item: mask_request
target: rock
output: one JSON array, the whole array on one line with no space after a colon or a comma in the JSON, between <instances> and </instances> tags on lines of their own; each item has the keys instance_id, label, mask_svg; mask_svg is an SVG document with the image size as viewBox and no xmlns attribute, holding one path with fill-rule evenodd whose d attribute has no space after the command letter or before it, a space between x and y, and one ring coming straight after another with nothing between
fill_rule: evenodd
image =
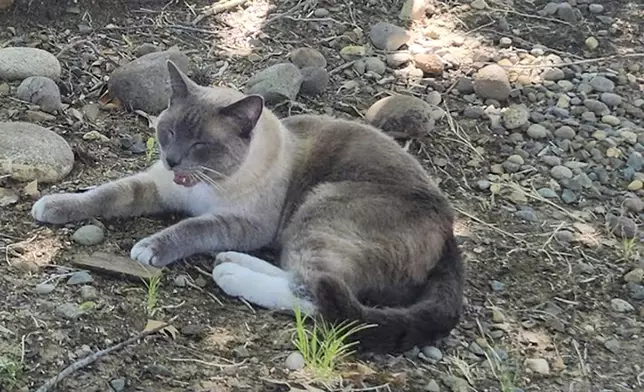
<instances>
[{"instance_id":1,"label":"rock","mask_svg":"<svg viewBox=\"0 0 644 392\"><path fill-rule=\"evenodd\" d=\"M609 339L604 342L604 347L608 350L614 354L615 354L619 353L621 349L621 345L618 340L614 339Z\"/></svg>"},{"instance_id":2,"label":"rock","mask_svg":"<svg viewBox=\"0 0 644 392\"><path fill-rule=\"evenodd\" d=\"M510 130L522 127L528 123L530 116L530 111L525 105L521 104L519 105L512 105L504 111L502 116L504 122L505 128Z\"/></svg>"},{"instance_id":3,"label":"rock","mask_svg":"<svg viewBox=\"0 0 644 392\"><path fill-rule=\"evenodd\" d=\"M418 21L424 17L427 10L430 5L427 0L406 0L399 14L399 19L404 20Z\"/></svg>"},{"instance_id":4,"label":"rock","mask_svg":"<svg viewBox=\"0 0 644 392\"><path fill-rule=\"evenodd\" d=\"M511 88L507 73L503 67L493 64L485 67L479 70L476 75L473 84L474 90L481 98L490 98L499 101L504 101L510 96Z\"/></svg>"},{"instance_id":5,"label":"rock","mask_svg":"<svg viewBox=\"0 0 644 392\"><path fill-rule=\"evenodd\" d=\"M418 137L426 135L433 130L435 122L431 115L432 111L432 107L422 99L406 95L396 95L381 99L375 103L370 107L365 115L366 122L382 130L395 138L409 138Z\"/></svg>"},{"instance_id":6,"label":"rock","mask_svg":"<svg viewBox=\"0 0 644 392\"><path fill-rule=\"evenodd\" d=\"M372 72L376 74L381 76L385 74L386 70L386 66L384 62L380 59L376 57L369 57L364 59L366 71L368 72Z\"/></svg>"},{"instance_id":7,"label":"rock","mask_svg":"<svg viewBox=\"0 0 644 392\"><path fill-rule=\"evenodd\" d=\"M386 54L385 60L387 65L392 68L397 68L403 65L408 62L412 59L410 53L406 52L398 52L394 53Z\"/></svg>"},{"instance_id":8,"label":"rock","mask_svg":"<svg viewBox=\"0 0 644 392\"><path fill-rule=\"evenodd\" d=\"M305 67L300 70L302 76L302 80L299 93L307 95L315 95L323 93L326 90L330 80L330 77L328 73L325 69L316 67Z\"/></svg>"},{"instance_id":9,"label":"rock","mask_svg":"<svg viewBox=\"0 0 644 392\"><path fill-rule=\"evenodd\" d=\"M455 88L459 93L464 94L471 94L475 92L474 89L474 83L472 79L467 77L461 77L457 82Z\"/></svg>"},{"instance_id":10,"label":"rock","mask_svg":"<svg viewBox=\"0 0 644 392\"><path fill-rule=\"evenodd\" d=\"M636 268L624 275L624 280L629 283L635 283L637 284L641 283L644 277L644 269L642 268Z\"/></svg>"},{"instance_id":11,"label":"rock","mask_svg":"<svg viewBox=\"0 0 644 392\"><path fill-rule=\"evenodd\" d=\"M482 10L487 8L487 4L486 4L485 0L473 0L470 4L470 6L474 9L478 10Z\"/></svg>"},{"instance_id":12,"label":"rock","mask_svg":"<svg viewBox=\"0 0 644 392\"><path fill-rule=\"evenodd\" d=\"M56 80L60 79L61 73L61 66L58 60L53 54L41 49L26 47L9 47L0 49L0 80L22 80L32 76L41 76Z\"/></svg>"},{"instance_id":13,"label":"rock","mask_svg":"<svg viewBox=\"0 0 644 392\"><path fill-rule=\"evenodd\" d=\"M600 101L611 107L615 107L619 106L622 102L622 97L616 94L607 92L605 92L600 94Z\"/></svg>"},{"instance_id":14,"label":"rock","mask_svg":"<svg viewBox=\"0 0 644 392\"><path fill-rule=\"evenodd\" d=\"M512 43L512 39L508 37L501 37L499 41L499 46L502 48L507 48L511 47Z\"/></svg>"},{"instance_id":15,"label":"rock","mask_svg":"<svg viewBox=\"0 0 644 392\"><path fill-rule=\"evenodd\" d=\"M0 187L0 207L4 207L17 203L19 199L19 197L18 193L10 189Z\"/></svg>"},{"instance_id":16,"label":"rock","mask_svg":"<svg viewBox=\"0 0 644 392\"><path fill-rule=\"evenodd\" d=\"M644 166L644 158L641 153L637 151L633 151L629 156L628 160L627 161L627 165L632 168L636 171L640 171Z\"/></svg>"},{"instance_id":17,"label":"rock","mask_svg":"<svg viewBox=\"0 0 644 392\"><path fill-rule=\"evenodd\" d=\"M170 95L169 75L167 65L168 60L173 61L178 68L186 74L190 74L190 59L183 53L175 49L171 49L166 51L149 53L117 68L111 75L108 82L108 88L111 94L121 100L125 107L135 110L139 109L151 114L158 114L167 107Z\"/></svg>"},{"instance_id":18,"label":"rock","mask_svg":"<svg viewBox=\"0 0 644 392\"><path fill-rule=\"evenodd\" d=\"M55 311L57 315L65 319L74 320L78 318L82 313L79 308L75 304L71 303L64 303L56 307Z\"/></svg>"},{"instance_id":19,"label":"rock","mask_svg":"<svg viewBox=\"0 0 644 392\"><path fill-rule=\"evenodd\" d=\"M613 298L610 303L612 310L616 312L621 313L631 312L635 310L633 306L631 304L624 300L617 298Z\"/></svg>"},{"instance_id":20,"label":"rock","mask_svg":"<svg viewBox=\"0 0 644 392\"><path fill-rule=\"evenodd\" d=\"M591 36L586 39L584 43L585 43L586 48L592 51L598 48L599 44L599 42L596 38Z\"/></svg>"},{"instance_id":21,"label":"rock","mask_svg":"<svg viewBox=\"0 0 644 392\"><path fill-rule=\"evenodd\" d=\"M632 283L627 283L626 285L628 292L629 295L633 300L640 301L644 300L644 285Z\"/></svg>"},{"instance_id":22,"label":"rock","mask_svg":"<svg viewBox=\"0 0 644 392\"><path fill-rule=\"evenodd\" d=\"M94 281L92 275L87 271L79 271L77 272L76 272L72 275L70 277L67 281L67 285L82 285L91 283Z\"/></svg>"},{"instance_id":23,"label":"rock","mask_svg":"<svg viewBox=\"0 0 644 392\"><path fill-rule=\"evenodd\" d=\"M136 57L141 57L150 53L158 52L161 51L161 48L154 44L150 43L143 43L134 49L134 53Z\"/></svg>"},{"instance_id":24,"label":"rock","mask_svg":"<svg viewBox=\"0 0 644 392\"><path fill-rule=\"evenodd\" d=\"M570 23L574 23L578 20L574 9L569 3L563 2L558 5L556 13L558 18Z\"/></svg>"},{"instance_id":25,"label":"rock","mask_svg":"<svg viewBox=\"0 0 644 392\"><path fill-rule=\"evenodd\" d=\"M123 378L118 378L120 379L116 379L109 381L109 384L111 388L114 392L121 392L125 390L126 382L127 381Z\"/></svg>"},{"instance_id":26,"label":"rock","mask_svg":"<svg viewBox=\"0 0 644 392\"><path fill-rule=\"evenodd\" d=\"M611 92L614 90L615 86L614 82L603 76L599 75L592 78L589 82L590 86L596 91L600 93L607 92Z\"/></svg>"},{"instance_id":27,"label":"rock","mask_svg":"<svg viewBox=\"0 0 644 392\"><path fill-rule=\"evenodd\" d=\"M468 347L469 351L478 356L485 356L485 352L481 346L477 343L475 342L471 342Z\"/></svg>"},{"instance_id":28,"label":"rock","mask_svg":"<svg viewBox=\"0 0 644 392\"><path fill-rule=\"evenodd\" d=\"M590 110L597 115L602 116L610 114L610 110L606 104L598 100L592 99L586 99L582 102L586 108Z\"/></svg>"},{"instance_id":29,"label":"rock","mask_svg":"<svg viewBox=\"0 0 644 392\"><path fill-rule=\"evenodd\" d=\"M0 0L0 11L3 11L8 9L13 5L14 1L15 0Z\"/></svg>"},{"instance_id":30,"label":"rock","mask_svg":"<svg viewBox=\"0 0 644 392\"><path fill-rule=\"evenodd\" d=\"M590 4L588 7L589 12L595 14L599 14L603 13L604 9L603 5L599 4Z\"/></svg>"},{"instance_id":31,"label":"rock","mask_svg":"<svg viewBox=\"0 0 644 392\"><path fill-rule=\"evenodd\" d=\"M250 355L250 353L246 346L242 345L235 347L233 350L234 355L239 358L248 358Z\"/></svg>"},{"instance_id":32,"label":"rock","mask_svg":"<svg viewBox=\"0 0 644 392\"><path fill-rule=\"evenodd\" d=\"M39 199L41 194L39 190L38 189L38 182L36 180L29 182L23 189L23 193L29 197L30 199L35 200Z\"/></svg>"},{"instance_id":33,"label":"rock","mask_svg":"<svg viewBox=\"0 0 644 392\"><path fill-rule=\"evenodd\" d=\"M440 388L437 382L433 379L431 379L426 385L425 384L424 391L429 392L440 392Z\"/></svg>"},{"instance_id":34,"label":"rock","mask_svg":"<svg viewBox=\"0 0 644 392\"><path fill-rule=\"evenodd\" d=\"M365 56L367 52L366 48L363 46L354 45L350 45L342 48L340 52L340 56L346 61L356 60L360 58Z\"/></svg>"},{"instance_id":35,"label":"rock","mask_svg":"<svg viewBox=\"0 0 644 392\"><path fill-rule=\"evenodd\" d=\"M505 287L505 284L501 282L494 280L490 282L490 284L493 291L498 292L504 291Z\"/></svg>"},{"instance_id":36,"label":"rock","mask_svg":"<svg viewBox=\"0 0 644 392\"><path fill-rule=\"evenodd\" d=\"M9 174L13 180L25 182L36 180L41 183L50 183L59 181L71 171L74 163L74 155L71 148L63 138L51 131L34 124L23 122L0 122L0 166L0 174Z\"/></svg>"},{"instance_id":37,"label":"rock","mask_svg":"<svg viewBox=\"0 0 644 392\"><path fill-rule=\"evenodd\" d=\"M173 282L174 286L179 287L185 287L187 286L189 281L189 277L187 275L183 274L180 274L175 277L174 276Z\"/></svg>"},{"instance_id":38,"label":"rock","mask_svg":"<svg viewBox=\"0 0 644 392\"><path fill-rule=\"evenodd\" d=\"M7 96L9 95L11 91L11 87L6 83L0 83L0 96Z\"/></svg>"},{"instance_id":39,"label":"rock","mask_svg":"<svg viewBox=\"0 0 644 392\"><path fill-rule=\"evenodd\" d=\"M524 361L524 366L532 372L544 375L548 375L550 372L549 364L545 359L539 358L531 358Z\"/></svg>"},{"instance_id":40,"label":"rock","mask_svg":"<svg viewBox=\"0 0 644 392\"><path fill-rule=\"evenodd\" d=\"M280 63L267 68L257 73L246 82L246 94L257 94L263 97L267 103L278 103L287 100L294 100L300 90L303 79L302 73L293 63Z\"/></svg>"},{"instance_id":41,"label":"rock","mask_svg":"<svg viewBox=\"0 0 644 392\"><path fill-rule=\"evenodd\" d=\"M614 127L618 126L621 122L621 120L615 116L611 115L603 115L601 119L602 123L604 123Z\"/></svg>"},{"instance_id":42,"label":"rock","mask_svg":"<svg viewBox=\"0 0 644 392\"><path fill-rule=\"evenodd\" d=\"M432 361L437 362L441 361L443 357L441 350L436 347L432 346L426 346L422 348L421 352L424 357Z\"/></svg>"},{"instance_id":43,"label":"rock","mask_svg":"<svg viewBox=\"0 0 644 392\"><path fill-rule=\"evenodd\" d=\"M27 122L37 123L54 121L56 118L55 116L38 110L26 110L25 113L25 120L27 120Z\"/></svg>"},{"instance_id":44,"label":"rock","mask_svg":"<svg viewBox=\"0 0 644 392\"><path fill-rule=\"evenodd\" d=\"M514 213L520 219L530 222L538 222L538 218L536 214L532 209L529 209L525 208L527 209L522 209Z\"/></svg>"},{"instance_id":45,"label":"rock","mask_svg":"<svg viewBox=\"0 0 644 392\"><path fill-rule=\"evenodd\" d=\"M492 318L493 322L499 324L505 322L505 317L502 312L496 309L494 309L492 313Z\"/></svg>"},{"instance_id":46,"label":"rock","mask_svg":"<svg viewBox=\"0 0 644 392\"><path fill-rule=\"evenodd\" d=\"M575 138L576 134L573 128L569 126L563 126L555 130L554 134L556 138L567 140L572 140Z\"/></svg>"},{"instance_id":47,"label":"rock","mask_svg":"<svg viewBox=\"0 0 644 392\"><path fill-rule=\"evenodd\" d=\"M546 128L539 124L532 124L527 130L526 132L529 137L533 139L541 139L546 138L548 133Z\"/></svg>"},{"instance_id":48,"label":"rock","mask_svg":"<svg viewBox=\"0 0 644 392\"><path fill-rule=\"evenodd\" d=\"M16 91L16 96L21 100L35 104L39 106L41 110L50 113L54 113L62 109L60 90L54 81L46 77L40 76L33 76L25 79L19 86Z\"/></svg>"},{"instance_id":49,"label":"rock","mask_svg":"<svg viewBox=\"0 0 644 392\"><path fill-rule=\"evenodd\" d=\"M402 46L408 43L408 42L411 37L407 31L401 27L385 22L378 22L371 27L370 34L370 38L373 45L378 49L392 51L397 50Z\"/></svg>"},{"instance_id":50,"label":"rock","mask_svg":"<svg viewBox=\"0 0 644 392\"><path fill-rule=\"evenodd\" d=\"M558 81L564 79L565 77L564 71L558 68L550 68L543 72L542 76L543 80L552 81Z\"/></svg>"},{"instance_id":51,"label":"rock","mask_svg":"<svg viewBox=\"0 0 644 392\"><path fill-rule=\"evenodd\" d=\"M72 236L72 240L80 245L89 246L100 244L104 239L105 234L103 228L95 225L86 225L81 227L74 232Z\"/></svg>"},{"instance_id":52,"label":"rock","mask_svg":"<svg viewBox=\"0 0 644 392\"><path fill-rule=\"evenodd\" d=\"M524 162L523 158L519 155L516 154L509 157L504 161L502 165L506 172L510 173L514 173L517 172L524 163Z\"/></svg>"},{"instance_id":53,"label":"rock","mask_svg":"<svg viewBox=\"0 0 644 392\"><path fill-rule=\"evenodd\" d=\"M85 285L80 287L80 295L83 301L90 301L98 299L98 290L94 287L89 285Z\"/></svg>"},{"instance_id":54,"label":"rock","mask_svg":"<svg viewBox=\"0 0 644 392\"><path fill-rule=\"evenodd\" d=\"M326 68L327 62L323 54L316 49L305 47L301 47L303 48L298 48L292 51L289 56L290 61L294 64L299 68L311 67Z\"/></svg>"},{"instance_id":55,"label":"rock","mask_svg":"<svg viewBox=\"0 0 644 392\"><path fill-rule=\"evenodd\" d=\"M616 216L611 214L607 214L606 219L607 223L610 228L612 233L621 238L633 238L637 235L638 231L638 227L636 223L631 219L627 217L623 216Z\"/></svg>"},{"instance_id":56,"label":"rock","mask_svg":"<svg viewBox=\"0 0 644 392\"><path fill-rule=\"evenodd\" d=\"M573 174L571 170L567 167L562 165L559 165L554 167L550 170L550 174L554 179L558 180L569 179L573 177Z\"/></svg>"},{"instance_id":57,"label":"rock","mask_svg":"<svg viewBox=\"0 0 644 392\"><path fill-rule=\"evenodd\" d=\"M641 189L644 185L644 183L640 180L635 180L630 183L629 184L627 188L631 191L637 191Z\"/></svg>"},{"instance_id":58,"label":"rock","mask_svg":"<svg viewBox=\"0 0 644 392\"><path fill-rule=\"evenodd\" d=\"M47 283L40 283L42 284L37 284L35 287L35 291L37 294L44 295L51 293L56 287L55 285Z\"/></svg>"},{"instance_id":59,"label":"rock","mask_svg":"<svg viewBox=\"0 0 644 392\"><path fill-rule=\"evenodd\" d=\"M628 211L634 213L638 214L644 211L644 201L640 200L642 199L638 197L631 197L626 199L623 203L624 208Z\"/></svg>"},{"instance_id":60,"label":"rock","mask_svg":"<svg viewBox=\"0 0 644 392\"><path fill-rule=\"evenodd\" d=\"M285 363L285 367L290 370L296 371L297 370L303 369L305 365L305 361L304 358L301 353L297 352L293 352L286 358Z\"/></svg>"},{"instance_id":61,"label":"rock","mask_svg":"<svg viewBox=\"0 0 644 392\"><path fill-rule=\"evenodd\" d=\"M433 106L437 106L442 102L442 98L441 94L437 91L432 91L428 93L426 98L426 102Z\"/></svg>"},{"instance_id":62,"label":"rock","mask_svg":"<svg viewBox=\"0 0 644 392\"><path fill-rule=\"evenodd\" d=\"M443 375L440 380L453 392L466 392L470 391L469 385L466 379L450 375Z\"/></svg>"},{"instance_id":63,"label":"rock","mask_svg":"<svg viewBox=\"0 0 644 392\"><path fill-rule=\"evenodd\" d=\"M419 53L414 56L414 62L417 68L423 71L424 74L431 75L441 75L443 71L444 67L442 59L438 56L434 54L430 53Z\"/></svg>"}]
</instances>

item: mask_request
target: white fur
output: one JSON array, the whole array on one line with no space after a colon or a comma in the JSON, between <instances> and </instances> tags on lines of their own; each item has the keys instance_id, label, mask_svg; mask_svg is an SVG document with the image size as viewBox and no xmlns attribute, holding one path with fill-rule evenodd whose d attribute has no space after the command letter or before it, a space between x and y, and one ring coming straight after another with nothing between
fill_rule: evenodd
<instances>
[{"instance_id":1,"label":"white fur","mask_svg":"<svg viewBox=\"0 0 644 392\"><path fill-rule=\"evenodd\" d=\"M222 263L229 262L238 264L253 271L267 275L287 278L287 272L276 266L266 261L250 255L238 252L231 252L222 252L217 255L216 260L217 263Z\"/></svg>"},{"instance_id":2,"label":"white fur","mask_svg":"<svg viewBox=\"0 0 644 392\"><path fill-rule=\"evenodd\" d=\"M274 310L291 311L298 306L304 314L311 315L316 314L316 307L312 302L296 297L291 288L291 282L287 276L281 277L268 275L252 270L234 262L225 262L216 266L213 270L212 275L215 282L228 296L240 297L255 305ZM235 256L239 261L242 257Z\"/></svg>"}]
</instances>

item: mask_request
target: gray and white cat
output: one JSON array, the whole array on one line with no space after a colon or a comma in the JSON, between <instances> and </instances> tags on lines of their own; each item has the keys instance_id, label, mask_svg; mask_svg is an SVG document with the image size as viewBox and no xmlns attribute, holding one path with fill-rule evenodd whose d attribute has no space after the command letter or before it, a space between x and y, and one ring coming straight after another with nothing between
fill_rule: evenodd
<instances>
[{"instance_id":1,"label":"gray and white cat","mask_svg":"<svg viewBox=\"0 0 644 392\"><path fill-rule=\"evenodd\" d=\"M161 159L145 172L102 185L81 194L53 194L42 197L32 207L32 215L37 221L58 224L96 217L131 217L168 212L183 212L192 216L134 244L130 257L142 263L160 267L198 253L220 252L212 276L217 285L227 294L270 309L292 309L298 305L308 315L321 315L329 321L351 320L378 325L358 333L362 349L385 352L403 351L449 334L460 318L464 283L464 268L453 233L453 214L450 204L418 162L392 139L371 126L324 116L300 115L280 120L265 106L262 98L225 88L199 86L182 73L172 62L168 62L172 93L168 108L158 118L157 134ZM272 246L279 253L278 265L241 253Z\"/></svg>"}]
</instances>

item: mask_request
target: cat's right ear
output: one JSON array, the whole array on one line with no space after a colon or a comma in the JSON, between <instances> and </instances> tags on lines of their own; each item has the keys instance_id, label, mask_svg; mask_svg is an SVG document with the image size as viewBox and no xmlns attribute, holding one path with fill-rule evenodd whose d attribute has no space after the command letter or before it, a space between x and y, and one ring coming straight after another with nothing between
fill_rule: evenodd
<instances>
[{"instance_id":1,"label":"cat's right ear","mask_svg":"<svg viewBox=\"0 0 644 392\"><path fill-rule=\"evenodd\" d=\"M171 101L175 99L179 99L186 98L190 93L193 88L194 82L187 77L171 60L167 60L167 65L171 90Z\"/></svg>"},{"instance_id":2,"label":"cat's right ear","mask_svg":"<svg viewBox=\"0 0 644 392\"><path fill-rule=\"evenodd\" d=\"M249 138L259 119L264 109L264 99L258 95L250 95L230 105L220 109L220 114L226 116L238 126L240 131L239 134L242 138Z\"/></svg>"}]
</instances>

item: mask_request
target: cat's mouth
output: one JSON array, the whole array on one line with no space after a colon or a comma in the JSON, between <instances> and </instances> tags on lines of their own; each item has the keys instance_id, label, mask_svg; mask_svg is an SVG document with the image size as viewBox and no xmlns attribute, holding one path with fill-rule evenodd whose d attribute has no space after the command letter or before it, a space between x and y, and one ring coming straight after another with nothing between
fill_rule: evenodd
<instances>
[{"instance_id":1,"label":"cat's mouth","mask_svg":"<svg viewBox=\"0 0 644 392\"><path fill-rule=\"evenodd\" d=\"M187 187L191 187L197 184L198 180L193 175L188 173L174 172L174 178L173 180L176 184L181 185Z\"/></svg>"}]
</instances>

